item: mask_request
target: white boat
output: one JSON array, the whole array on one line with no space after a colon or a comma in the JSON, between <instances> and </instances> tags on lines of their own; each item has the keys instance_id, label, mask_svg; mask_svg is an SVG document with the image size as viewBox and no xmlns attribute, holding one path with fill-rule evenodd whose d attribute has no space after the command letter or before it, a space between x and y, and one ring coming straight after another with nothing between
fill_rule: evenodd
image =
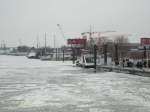
<instances>
[{"instance_id":1,"label":"white boat","mask_svg":"<svg viewBox=\"0 0 150 112\"><path fill-rule=\"evenodd\" d=\"M52 60L53 56L51 55L44 55L46 56L41 56L40 59L43 60Z\"/></svg>"},{"instance_id":2,"label":"white boat","mask_svg":"<svg viewBox=\"0 0 150 112\"><path fill-rule=\"evenodd\" d=\"M39 57L36 52L32 52L34 51L31 52L26 56L30 59L39 59Z\"/></svg>"},{"instance_id":3,"label":"white boat","mask_svg":"<svg viewBox=\"0 0 150 112\"><path fill-rule=\"evenodd\" d=\"M94 56L90 55L84 55L80 57L81 58L77 60L76 63L77 66L81 66L85 68L93 68L94 66ZM97 57L97 65L101 64L100 63L100 59L101 58Z\"/></svg>"}]
</instances>

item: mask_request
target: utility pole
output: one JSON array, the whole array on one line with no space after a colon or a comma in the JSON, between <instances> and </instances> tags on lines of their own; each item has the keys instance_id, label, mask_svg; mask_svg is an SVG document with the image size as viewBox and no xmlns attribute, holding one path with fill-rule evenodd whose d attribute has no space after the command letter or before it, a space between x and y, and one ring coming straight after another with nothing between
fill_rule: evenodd
<instances>
[{"instance_id":1,"label":"utility pole","mask_svg":"<svg viewBox=\"0 0 150 112\"><path fill-rule=\"evenodd\" d=\"M104 47L104 64L107 65L107 44L105 42Z\"/></svg>"},{"instance_id":2,"label":"utility pole","mask_svg":"<svg viewBox=\"0 0 150 112\"><path fill-rule=\"evenodd\" d=\"M75 62L75 50L73 46L72 45L71 43L72 55L72 59L74 65Z\"/></svg>"},{"instance_id":3,"label":"utility pole","mask_svg":"<svg viewBox=\"0 0 150 112\"><path fill-rule=\"evenodd\" d=\"M147 50L147 68L149 68L149 52Z\"/></svg>"},{"instance_id":4,"label":"utility pole","mask_svg":"<svg viewBox=\"0 0 150 112\"><path fill-rule=\"evenodd\" d=\"M119 44L115 43L115 65L118 65L119 64L118 53L118 45Z\"/></svg>"},{"instance_id":5,"label":"utility pole","mask_svg":"<svg viewBox=\"0 0 150 112\"><path fill-rule=\"evenodd\" d=\"M64 61L64 47L63 49L63 63Z\"/></svg>"},{"instance_id":6,"label":"utility pole","mask_svg":"<svg viewBox=\"0 0 150 112\"><path fill-rule=\"evenodd\" d=\"M94 45L94 67L96 73L97 63L97 47L98 46Z\"/></svg>"},{"instance_id":7,"label":"utility pole","mask_svg":"<svg viewBox=\"0 0 150 112\"><path fill-rule=\"evenodd\" d=\"M54 40L54 48L55 54L56 58L55 56L56 62L58 57L57 58L57 53L56 40L56 36L55 35L53 36Z\"/></svg>"},{"instance_id":8,"label":"utility pole","mask_svg":"<svg viewBox=\"0 0 150 112\"><path fill-rule=\"evenodd\" d=\"M146 65L148 65L144 67L150 68L149 67L149 58L148 51L145 45L144 47L144 58L146 61Z\"/></svg>"},{"instance_id":9,"label":"utility pole","mask_svg":"<svg viewBox=\"0 0 150 112\"><path fill-rule=\"evenodd\" d=\"M144 54L144 59L146 59L146 46L144 46L144 53L143 56Z\"/></svg>"},{"instance_id":10,"label":"utility pole","mask_svg":"<svg viewBox=\"0 0 150 112\"><path fill-rule=\"evenodd\" d=\"M92 51L93 48L93 45L92 40L93 42L92 37L92 28L90 24L89 38L90 38L90 53L92 54L93 49Z\"/></svg>"},{"instance_id":11,"label":"utility pole","mask_svg":"<svg viewBox=\"0 0 150 112\"><path fill-rule=\"evenodd\" d=\"M56 44L55 35L53 36L54 42L54 50L56 48Z\"/></svg>"}]
</instances>

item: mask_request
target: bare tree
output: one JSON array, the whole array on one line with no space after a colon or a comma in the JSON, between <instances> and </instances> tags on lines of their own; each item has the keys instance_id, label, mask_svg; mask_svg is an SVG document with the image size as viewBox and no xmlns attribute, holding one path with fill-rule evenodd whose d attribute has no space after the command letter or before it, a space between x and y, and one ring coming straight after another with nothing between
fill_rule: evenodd
<instances>
[{"instance_id":1,"label":"bare tree","mask_svg":"<svg viewBox=\"0 0 150 112\"><path fill-rule=\"evenodd\" d=\"M127 36L123 35L119 35L114 39L114 43L120 44L127 43L125 44L129 43L128 38Z\"/></svg>"},{"instance_id":2,"label":"bare tree","mask_svg":"<svg viewBox=\"0 0 150 112\"><path fill-rule=\"evenodd\" d=\"M118 51L118 54L117 54L120 59L121 57L121 59L127 56L127 54L131 48L128 38L126 35L120 35L116 36L116 38L114 40L114 45L117 45L118 46L118 50L117 48ZM115 49L115 51L116 51L116 50Z\"/></svg>"},{"instance_id":3,"label":"bare tree","mask_svg":"<svg viewBox=\"0 0 150 112\"><path fill-rule=\"evenodd\" d=\"M98 53L102 53L103 51L103 45L107 43L108 41L109 43L109 39L106 37L99 37L97 41L97 43Z\"/></svg>"}]
</instances>

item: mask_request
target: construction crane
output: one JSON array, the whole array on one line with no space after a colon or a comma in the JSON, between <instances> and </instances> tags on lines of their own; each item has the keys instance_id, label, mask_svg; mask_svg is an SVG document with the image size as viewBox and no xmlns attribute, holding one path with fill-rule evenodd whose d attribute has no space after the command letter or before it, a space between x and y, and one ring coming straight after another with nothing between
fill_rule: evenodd
<instances>
[{"instance_id":1,"label":"construction crane","mask_svg":"<svg viewBox=\"0 0 150 112\"><path fill-rule=\"evenodd\" d=\"M57 24L57 26L58 27L63 38L66 41L66 39L63 30L60 24ZM65 51L63 47L63 62L64 62L64 54L66 54L64 53ZM57 49L56 49L57 50ZM57 52L57 51L56 52ZM56 54L57 54L57 53Z\"/></svg>"},{"instance_id":2,"label":"construction crane","mask_svg":"<svg viewBox=\"0 0 150 112\"><path fill-rule=\"evenodd\" d=\"M57 24L57 28L58 27L63 38L66 40L63 30L60 24Z\"/></svg>"}]
</instances>

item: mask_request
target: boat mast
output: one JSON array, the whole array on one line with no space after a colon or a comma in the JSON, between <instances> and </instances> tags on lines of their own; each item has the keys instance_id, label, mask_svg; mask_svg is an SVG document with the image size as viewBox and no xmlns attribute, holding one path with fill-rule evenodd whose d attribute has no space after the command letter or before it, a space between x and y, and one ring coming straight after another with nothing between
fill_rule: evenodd
<instances>
[{"instance_id":1,"label":"boat mast","mask_svg":"<svg viewBox=\"0 0 150 112\"><path fill-rule=\"evenodd\" d=\"M56 54L56 62L57 60L57 54L56 41L56 36L54 34L54 50Z\"/></svg>"},{"instance_id":2,"label":"boat mast","mask_svg":"<svg viewBox=\"0 0 150 112\"><path fill-rule=\"evenodd\" d=\"M45 55L46 53L46 31L45 33Z\"/></svg>"},{"instance_id":3,"label":"boat mast","mask_svg":"<svg viewBox=\"0 0 150 112\"><path fill-rule=\"evenodd\" d=\"M37 50L39 47L39 36L37 34Z\"/></svg>"}]
</instances>

